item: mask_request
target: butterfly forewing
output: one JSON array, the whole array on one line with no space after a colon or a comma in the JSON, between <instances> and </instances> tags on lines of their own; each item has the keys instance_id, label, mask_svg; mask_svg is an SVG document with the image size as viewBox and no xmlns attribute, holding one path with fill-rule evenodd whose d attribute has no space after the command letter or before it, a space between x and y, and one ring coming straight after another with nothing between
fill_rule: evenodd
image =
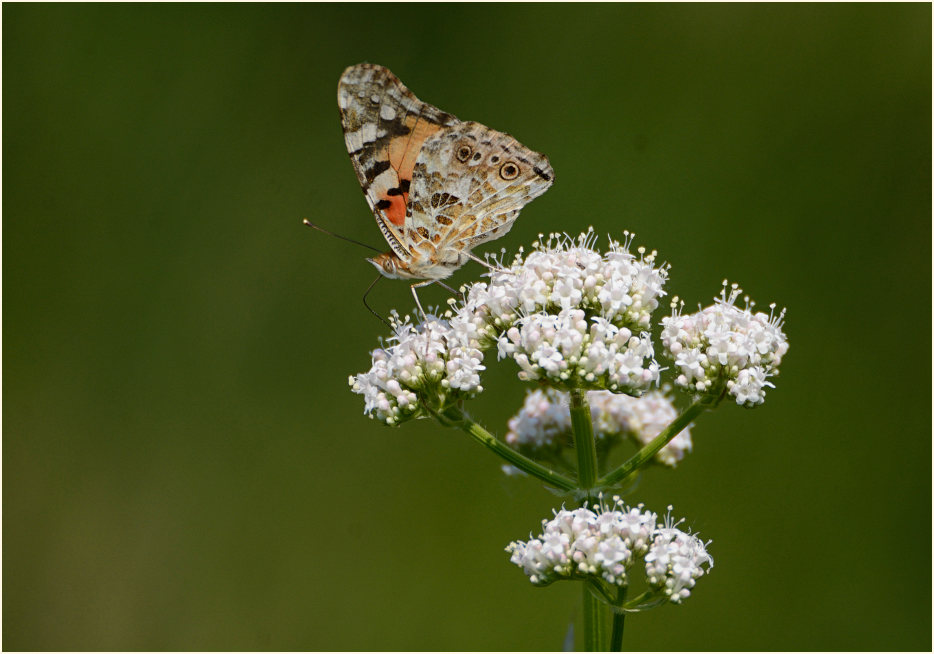
<instances>
[{"instance_id":1,"label":"butterfly forewing","mask_svg":"<svg viewBox=\"0 0 934 654\"><path fill-rule=\"evenodd\" d=\"M347 68L341 77L338 88L338 99L346 145L365 196L384 234L396 253L407 252L401 237L404 226L413 166L424 141L443 126L458 123L455 117L418 100L387 68L369 64L361 64Z\"/></svg>"}]
</instances>

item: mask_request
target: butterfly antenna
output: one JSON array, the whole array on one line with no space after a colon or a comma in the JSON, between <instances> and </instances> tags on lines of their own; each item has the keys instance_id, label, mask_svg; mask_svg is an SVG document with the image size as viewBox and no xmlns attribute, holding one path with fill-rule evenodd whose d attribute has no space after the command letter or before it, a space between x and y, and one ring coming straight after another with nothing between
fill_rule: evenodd
<instances>
[{"instance_id":1,"label":"butterfly antenna","mask_svg":"<svg viewBox=\"0 0 934 654\"><path fill-rule=\"evenodd\" d=\"M337 234L319 226L304 218L303 223L306 225L331 236L347 241L372 250L378 253L382 253L383 251L374 247L355 240L348 237Z\"/></svg>"},{"instance_id":2,"label":"butterfly antenna","mask_svg":"<svg viewBox=\"0 0 934 654\"><path fill-rule=\"evenodd\" d=\"M385 324L392 330L394 329L391 323L388 321L372 308L366 301L367 296L376 284L383 277L380 274L369 286L366 290L362 298L364 306L375 316Z\"/></svg>"}]
</instances>

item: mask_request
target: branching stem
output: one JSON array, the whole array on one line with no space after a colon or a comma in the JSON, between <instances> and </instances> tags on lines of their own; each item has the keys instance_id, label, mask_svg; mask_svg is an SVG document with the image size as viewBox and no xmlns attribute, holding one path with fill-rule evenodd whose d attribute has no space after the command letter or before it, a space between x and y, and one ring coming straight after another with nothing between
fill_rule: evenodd
<instances>
[{"instance_id":1,"label":"branching stem","mask_svg":"<svg viewBox=\"0 0 934 654\"><path fill-rule=\"evenodd\" d=\"M642 467L651 460L653 456L703 412L714 404L708 397L696 401L682 413L657 436L632 457L617 469L600 479L598 485L602 487L607 487L615 485L624 480Z\"/></svg>"},{"instance_id":2,"label":"branching stem","mask_svg":"<svg viewBox=\"0 0 934 654\"><path fill-rule=\"evenodd\" d=\"M552 487L565 491L572 491L577 489L577 484L572 480L526 457L499 440L457 408L449 408L443 415L435 414L442 423L460 428L474 439L517 468L541 480Z\"/></svg>"}]
</instances>

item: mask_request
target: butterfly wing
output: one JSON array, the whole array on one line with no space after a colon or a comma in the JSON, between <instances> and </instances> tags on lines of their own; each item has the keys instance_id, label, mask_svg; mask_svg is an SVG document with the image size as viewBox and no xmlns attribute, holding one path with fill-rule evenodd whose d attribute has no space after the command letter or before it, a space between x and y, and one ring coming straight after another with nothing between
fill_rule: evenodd
<instances>
[{"instance_id":1,"label":"butterfly wing","mask_svg":"<svg viewBox=\"0 0 934 654\"><path fill-rule=\"evenodd\" d=\"M360 64L346 69L339 80L338 99L346 145L359 181L368 203L384 236L397 256L405 260L410 258L404 233L414 166L425 141L444 128L460 124L456 117L419 100L401 81L386 68L371 64Z\"/></svg>"},{"instance_id":2,"label":"butterfly wing","mask_svg":"<svg viewBox=\"0 0 934 654\"><path fill-rule=\"evenodd\" d=\"M524 146L511 136L474 122L464 122L439 130L425 142L416 160L412 176L410 218L406 227L433 245L438 263L449 264L462 261L462 252L503 235L510 229L523 206L546 191L554 181L554 173L547 157Z\"/></svg>"}]
</instances>

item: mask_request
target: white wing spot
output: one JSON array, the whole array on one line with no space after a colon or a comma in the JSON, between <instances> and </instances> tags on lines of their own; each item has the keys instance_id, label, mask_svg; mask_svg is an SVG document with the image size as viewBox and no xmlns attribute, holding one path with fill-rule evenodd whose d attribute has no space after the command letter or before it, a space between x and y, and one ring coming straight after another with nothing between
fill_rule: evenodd
<instances>
[{"instance_id":1,"label":"white wing spot","mask_svg":"<svg viewBox=\"0 0 934 654\"><path fill-rule=\"evenodd\" d=\"M370 99L372 103L377 104L380 102L380 98L378 95L374 94L372 95L371 95Z\"/></svg>"},{"instance_id":2,"label":"white wing spot","mask_svg":"<svg viewBox=\"0 0 934 654\"><path fill-rule=\"evenodd\" d=\"M380 115L381 119L388 121L392 121L396 115L396 111L389 105L382 105L380 109Z\"/></svg>"},{"instance_id":3,"label":"white wing spot","mask_svg":"<svg viewBox=\"0 0 934 654\"><path fill-rule=\"evenodd\" d=\"M364 144L377 140L377 127L375 123L368 123L363 125L360 129L347 133L346 137L354 142Z\"/></svg>"}]
</instances>

